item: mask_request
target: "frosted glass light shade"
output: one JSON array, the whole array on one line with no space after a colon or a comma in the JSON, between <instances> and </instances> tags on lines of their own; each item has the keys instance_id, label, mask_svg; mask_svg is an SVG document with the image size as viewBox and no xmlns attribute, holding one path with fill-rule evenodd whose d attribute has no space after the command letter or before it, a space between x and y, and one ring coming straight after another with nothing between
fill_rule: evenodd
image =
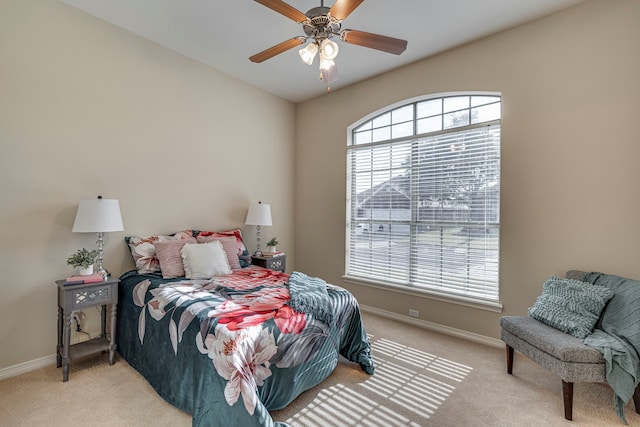
<instances>
[{"instance_id":1,"label":"frosted glass light shade","mask_svg":"<svg viewBox=\"0 0 640 427\"><path fill-rule=\"evenodd\" d=\"M338 54L339 50L338 44L328 39L324 39L321 45L321 56L323 59L332 60L336 58Z\"/></svg>"},{"instance_id":2,"label":"frosted glass light shade","mask_svg":"<svg viewBox=\"0 0 640 427\"><path fill-rule=\"evenodd\" d=\"M322 65L320 69L321 73L321 78L325 83L330 84L338 80L338 74L337 67L333 60L327 60L327 63L323 69Z\"/></svg>"},{"instance_id":3,"label":"frosted glass light shade","mask_svg":"<svg viewBox=\"0 0 640 427\"><path fill-rule=\"evenodd\" d=\"M74 232L108 232L123 231L124 229L118 200L97 198L95 199L81 200L76 215L72 230Z\"/></svg>"},{"instance_id":4,"label":"frosted glass light shade","mask_svg":"<svg viewBox=\"0 0 640 427\"><path fill-rule=\"evenodd\" d=\"M271 226L272 224L271 210L269 204L263 204L260 202L250 206L246 217L245 224L248 225Z\"/></svg>"},{"instance_id":5,"label":"frosted glass light shade","mask_svg":"<svg viewBox=\"0 0 640 427\"><path fill-rule=\"evenodd\" d=\"M320 67L318 67L322 70L328 70L335 66L336 65L334 61L329 59L322 59L320 62Z\"/></svg>"},{"instance_id":6,"label":"frosted glass light shade","mask_svg":"<svg viewBox=\"0 0 640 427\"><path fill-rule=\"evenodd\" d=\"M311 65L318 51L318 45L315 43L311 43L306 46L306 47L299 50L299 54L301 58L306 64Z\"/></svg>"}]
</instances>

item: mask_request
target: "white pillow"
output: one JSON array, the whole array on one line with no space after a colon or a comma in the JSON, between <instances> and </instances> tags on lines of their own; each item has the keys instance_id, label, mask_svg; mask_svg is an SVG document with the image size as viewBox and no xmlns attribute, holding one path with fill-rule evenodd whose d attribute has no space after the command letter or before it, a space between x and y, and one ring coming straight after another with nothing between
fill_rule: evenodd
<instances>
[{"instance_id":1,"label":"white pillow","mask_svg":"<svg viewBox=\"0 0 640 427\"><path fill-rule=\"evenodd\" d=\"M185 277L189 279L207 279L216 276L232 274L226 254L222 245L219 241L214 241L209 243L197 244L185 244L181 251L185 272Z\"/></svg>"}]
</instances>

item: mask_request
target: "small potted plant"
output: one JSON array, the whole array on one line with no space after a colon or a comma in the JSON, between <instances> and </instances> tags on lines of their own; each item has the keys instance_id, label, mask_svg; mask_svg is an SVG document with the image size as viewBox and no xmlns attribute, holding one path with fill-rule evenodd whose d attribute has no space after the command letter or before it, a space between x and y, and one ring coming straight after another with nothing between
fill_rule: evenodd
<instances>
[{"instance_id":1,"label":"small potted plant","mask_svg":"<svg viewBox=\"0 0 640 427\"><path fill-rule=\"evenodd\" d=\"M67 264L72 266L78 268L78 274L83 275L89 275L93 274L93 266L95 259L98 254L98 250L92 250L90 251L84 248L76 250L76 252L67 258Z\"/></svg>"},{"instance_id":2,"label":"small potted plant","mask_svg":"<svg viewBox=\"0 0 640 427\"><path fill-rule=\"evenodd\" d=\"M274 253L272 252L277 252L277 246L279 243L277 239L277 237L272 237L267 243L267 252Z\"/></svg>"}]
</instances>

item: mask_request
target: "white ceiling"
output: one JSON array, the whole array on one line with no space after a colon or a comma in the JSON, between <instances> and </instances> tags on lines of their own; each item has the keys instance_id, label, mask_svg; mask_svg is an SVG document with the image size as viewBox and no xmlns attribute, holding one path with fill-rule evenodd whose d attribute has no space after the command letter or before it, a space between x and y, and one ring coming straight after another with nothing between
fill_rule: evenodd
<instances>
[{"instance_id":1,"label":"white ceiling","mask_svg":"<svg viewBox=\"0 0 640 427\"><path fill-rule=\"evenodd\" d=\"M106 21L288 100L300 102L326 93L326 86L319 80L318 59L311 67L302 62L295 48L259 64L250 62L248 57L265 49L296 36L304 36L301 25L252 0L60 0L68 4ZM354 29L408 40L407 50L399 56L341 42L337 63L339 80L332 85L333 91L345 86L449 49L581 3L586 0L366 0L343 21L342 28ZM304 13L314 7L320 6L321 0L287 0L289 4ZM327 0L325 6L331 7L333 0Z\"/></svg>"}]
</instances>

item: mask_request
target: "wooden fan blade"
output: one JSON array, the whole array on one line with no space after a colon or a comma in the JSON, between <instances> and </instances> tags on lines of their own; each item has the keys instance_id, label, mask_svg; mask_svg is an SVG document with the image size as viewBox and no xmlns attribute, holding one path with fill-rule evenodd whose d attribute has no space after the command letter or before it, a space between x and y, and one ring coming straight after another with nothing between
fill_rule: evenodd
<instances>
[{"instance_id":1,"label":"wooden fan blade","mask_svg":"<svg viewBox=\"0 0 640 427\"><path fill-rule=\"evenodd\" d=\"M398 55L402 53L407 48L407 41L395 38L356 30L345 29L341 34L341 40L348 43L370 48Z\"/></svg>"},{"instance_id":2,"label":"wooden fan blade","mask_svg":"<svg viewBox=\"0 0 640 427\"><path fill-rule=\"evenodd\" d=\"M273 57L288 50L300 45L305 41L305 37L295 37L265 50L259 53L254 55L249 58L252 62L256 63L260 63Z\"/></svg>"},{"instance_id":3,"label":"wooden fan blade","mask_svg":"<svg viewBox=\"0 0 640 427\"><path fill-rule=\"evenodd\" d=\"M332 7L330 9L329 14L338 20L343 20L365 0L336 0Z\"/></svg>"},{"instance_id":4,"label":"wooden fan blade","mask_svg":"<svg viewBox=\"0 0 640 427\"><path fill-rule=\"evenodd\" d=\"M254 0L257 2L287 17L299 23L301 23L309 18L303 13L286 3L280 0Z\"/></svg>"}]
</instances>

